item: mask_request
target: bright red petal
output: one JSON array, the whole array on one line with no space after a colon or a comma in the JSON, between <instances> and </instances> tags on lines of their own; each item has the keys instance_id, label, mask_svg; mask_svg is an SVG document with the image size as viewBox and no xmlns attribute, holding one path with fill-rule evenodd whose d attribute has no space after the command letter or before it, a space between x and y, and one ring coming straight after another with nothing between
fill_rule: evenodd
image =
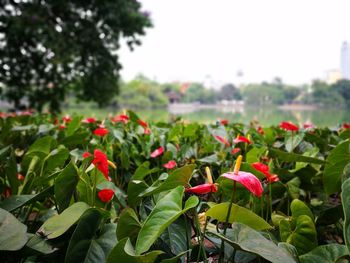
<instances>
[{"instance_id":1,"label":"bright red petal","mask_svg":"<svg viewBox=\"0 0 350 263\"><path fill-rule=\"evenodd\" d=\"M263 173L269 172L269 167L266 165L262 163L256 162L257 163L253 163L252 166L257 170Z\"/></svg>"},{"instance_id":2,"label":"bright red petal","mask_svg":"<svg viewBox=\"0 0 350 263\"><path fill-rule=\"evenodd\" d=\"M212 192L217 192L218 188L217 185L213 184L205 183L207 184L202 184L194 187L188 188L184 191L188 193L202 194L206 194Z\"/></svg>"},{"instance_id":3,"label":"bright red petal","mask_svg":"<svg viewBox=\"0 0 350 263\"><path fill-rule=\"evenodd\" d=\"M292 131L298 131L299 129L299 127L295 124L291 122L281 122L279 126L281 128L285 130Z\"/></svg>"},{"instance_id":4,"label":"bright red petal","mask_svg":"<svg viewBox=\"0 0 350 263\"><path fill-rule=\"evenodd\" d=\"M252 174L247 172L240 171L236 174L232 172L225 173L220 176L222 176L228 179L239 182L253 194L258 197L261 197L263 190L262 184L261 183L257 177Z\"/></svg>"},{"instance_id":5,"label":"bright red petal","mask_svg":"<svg viewBox=\"0 0 350 263\"><path fill-rule=\"evenodd\" d=\"M93 133L98 136L104 136L109 133L109 130L105 128L99 128L95 129Z\"/></svg>"},{"instance_id":6,"label":"bright red petal","mask_svg":"<svg viewBox=\"0 0 350 263\"><path fill-rule=\"evenodd\" d=\"M174 160L170 160L169 162L163 165L164 168L171 169L175 167L177 165L175 161Z\"/></svg>"},{"instance_id":7,"label":"bright red petal","mask_svg":"<svg viewBox=\"0 0 350 263\"><path fill-rule=\"evenodd\" d=\"M152 152L150 156L151 158L155 158L159 156L164 152L164 148L163 147L159 147L159 148Z\"/></svg>"},{"instance_id":8,"label":"bright red petal","mask_svg":"<svg viewBox=\"0 0 350 263\"><path fill-rule=\"evenodd\" d=\"M97 169L101 171L107 180L109 180L108 171L109 173L108 166L108 160L106 154L101 151L102 150L96 149L94 152L94 159L92 163L96 166Z\"/></svg>"},{"instance_id":9,"label":"bright red petal","mask_svg":"<svg viewBox=\"0 0 350 263\"><path fill-rule=\"evenodd\" d=\"M243 136L239 136L241 135L237 136L237 138L232 141L236 144L241 142L251 144L251 141L247 138Z\"/></svg>"},{"instance_id":10,"label":"bright red petal","mask_svg":"<svg viewBox=\"0 0 350 263\"><path fill-rule=\"evenodd\" d=\"M226 140L227 139L220 136L216 135L214 136L216 140L217 140L223 144L229 147L230 145L230 143Z\"/></svg>"},{"instance_id":11,"label":"bright red petal","mask_svg":"<svg viewBox=\"0 0 350 263\"><path fill-rule=\"evenodd\" d=\"M114 191L111 189L102 189L102 190L98 192L98 196L101 201L106 203L109 202L110 202L114 195Z\"/></svg>"}]
</instances>

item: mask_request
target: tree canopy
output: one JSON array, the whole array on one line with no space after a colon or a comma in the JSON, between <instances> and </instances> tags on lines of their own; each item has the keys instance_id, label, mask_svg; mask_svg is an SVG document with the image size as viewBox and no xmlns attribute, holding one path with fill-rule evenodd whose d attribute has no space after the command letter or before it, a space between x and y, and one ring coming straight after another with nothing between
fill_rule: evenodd
<instances>
[{"instance_id":1,"label":"tree canopy","mask_svg":"<svg viewBox=\"0 0 350 263\"><path fill-rule=\"evenodd\" d=\"M47 102L51 110L57 112L60 108L60 104L69 90L73 90L79 99L95 101L101 106L105 105L118 91L119 70L121 69L117 52L120 46L120 40L125 38L127 45L131 48L140 44L140 36L145 35L145 28L152 26L148 12L142 12L140 3L135 0L76 0L72 1L54 0L0 0L0 85L3 97L13 102L16 108L20 107L21 100L26 99L29 106L41 111Z\"/></svg>"}]
</instances>

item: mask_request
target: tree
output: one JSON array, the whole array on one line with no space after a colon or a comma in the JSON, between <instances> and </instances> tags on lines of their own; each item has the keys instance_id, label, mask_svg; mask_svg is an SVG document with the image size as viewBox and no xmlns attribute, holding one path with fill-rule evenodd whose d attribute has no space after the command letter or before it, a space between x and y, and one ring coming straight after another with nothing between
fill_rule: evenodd
<instances>
[{"instance_id":1,"label":"tree","mask_svg":"<svg viewBox=\"0 0 350 263\"><path fill-rule=\"evenodd\" d=\"M339 93L344 99L346 103L347 107L350 107L350 80L342 79L344 80L340 80L336 83L331 86L331 89L333 89Z\"/></svg>"},{"instance_id":2,"label":"tree","mask_svg":"<svg viewBox=\"0 0 350 263\"><path fill-rule=\"evenodd\" d=\"M13 102L15 107L18 108L23 98L27 99L30 107L34 107L40 111L48 101L51 110L58 111L60 107L60 103L64 98L68 90L73 86L78 98L95 101L101 106L105 105L118 91L118 83L120 66L117 53L120 41L123 37L131 49L140 43L139 37L145 34L145 28L152 26L147 12L141 12L141 4L135 0L76 0L72 1L54 0L0 0L0 82L4 97Z\"/></svg>"},{"instance_id":3,"label":"tree","mask_svg":"<svg viewBox=\"0 0 350 263\"><path fill-rule=\"evenodd\" d=\"M222 100L241 100L242 98L241 93L240 95L240 90L236 88L233 84L226 84L222 86L220 90L219 97Z\"/></svg>"},{"instance_id":4,"label":"tree","mask_svg":"<svg viewBox=\"0 0 350 263\"><path fill-rule=\"evenodd\" d=\"M275 85L267 83L263 83L259 84L251 84L244 88L243 93L243 97L246 104L258 106L261 105L278 104L282 104L284 101L284 97L283 90L282 90Z\"/></svg>"},{"instance_id":5,"label":"tree","mask_svg":"<svg viewBox=\"0 0 350 263\"><path fill-rule=\"evenodd\" d=\"M345 101L343 97L333 88L326 83L318 80L315 80L312 84L312 98L312 102L321 105L319 106L324 106L341 107L345 106Z\"/></svg>"}]
</instances>

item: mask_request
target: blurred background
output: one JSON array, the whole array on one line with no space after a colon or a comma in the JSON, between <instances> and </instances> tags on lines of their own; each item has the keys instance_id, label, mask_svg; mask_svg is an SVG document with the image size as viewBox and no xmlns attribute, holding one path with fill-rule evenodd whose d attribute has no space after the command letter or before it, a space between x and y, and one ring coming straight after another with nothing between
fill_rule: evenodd
<instances>
[{"instance_id":1,"label":"blurred background","mask_svg":"<svg viewBox=\"0 0 350 263\"><path fill-rule=\"evenodd\" d=\"M49 112L67 114L79 114L101 118L119 113L126 109L131 109L147 120L165 121L179 116L188 121L211 122L221 119L246 123L256 120L265 125L272 125L287 120L299 123L312 123L318 126L333 126L350 121L350 36L350 2L346 0L244 0L141 0L70 1L56 0L0 0L0 81L1 97L0 110L5 111L20 111L32 109L38 112Z\"/></svg>"}]
</instances>

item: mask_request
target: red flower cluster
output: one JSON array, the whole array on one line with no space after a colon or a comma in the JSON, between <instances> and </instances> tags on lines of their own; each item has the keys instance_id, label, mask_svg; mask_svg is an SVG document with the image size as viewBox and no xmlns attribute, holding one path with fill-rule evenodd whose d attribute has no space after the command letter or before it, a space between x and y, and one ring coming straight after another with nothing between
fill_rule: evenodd
<instances>
[{"instance_id":1,"label":"red flower cluster","mask_svg":"<svg viewBox=\"0 0 350 263\"><path fill-rule=\"evenodd\" d=\"M105 128L98 128L94 130L93 133L94 134L98 136L101 136L102 137L109 133L109 130Z\"/></svg>"},{"instance_id":2,"label":"red flower cluster","mask_svg":"<svg viewBox=\"0 0 350 263\"><path fill-rule=\"evenodd\" d=\"M227 140L227 139L218 135L215 135L214 138L223 144L228 147L230 146L230 144Z\"/></svg>"},{"instance_id":3,"label":"red flower cluster","mask_svg":"<svg viewBox=\"0 0 350 263\"><path fill-rule=\"evenodd\" d=\"M96 119L92 117L89 117L81 121L84 123L95 123L96 121Z\"/></svg>"},{"instance_id":4,"label":"red flower cluster","mask_svg":"<svg viewBox=\"0 0 350 263\"><path fill-rule=\"evenodd\" d=\"M106 203L110 202L114 195L114 190L110 189L102 189L102 190L98 192L98 196L101 201L105 203Z\"/></svg>"},{"instance_id":5,"label":"red flower cluster","mask_svg":"<svg viewBox=\"0 0 350 263\"><path fill-rule=\"evenodd\" d=\"M62 117L62 121L66 123L73 121L72 120L72 118L68 115L66 115Z\"/></svg>"},{"instance_id":6,"label":"red flower cluster","mask_svg":"<svg viewBox=\"0 0 350 263\"><path fill-rule=\"evenodd\" d=\"M279 126L280 128L285 130L288 131L298 131L299 129L299 127L295 124L291 122L281 122Z\"/></svg>"},{"instance_id":7,"label":"red flower cluster","mask_svg":"<svg viewBox=\"0 0 350 263\"><path fill-rule=\"evenodd\" d=\"M161 155L162 153L163 155L164 149L163 147L159 147L159 148L152 152L150 155L151 158L155 158Z\"/></svg>"},{"instance_id":8,"label":"red flower cluster","mask_svg":"<svg viewBox=\"0 0 350 263\"><path fill-rule=\"evenodd\" d=\"M266 165L262 163L257 162L252 164L252 166L257 170L261 172L265 175L266 178L268 183L271 183L279 181L279 177L275 174L271 174L269 171L269 167Z\"/></svg>"},{"instance_id":9,"label":"red flower cluster","mask_svg":"<svg viewBox=\"0 0 350 263\"><path fill-rule=\"evenodd\" d=\"M169 161L162 166L167 169L172 169L178 164L173 160L171 160Z\"/></svg>"},{"instance_id":10,"label":"red flower cluster","mask_svg":"<svg viewBox=\"0 0 350 263\"><path fill-rule=\"evenodd\" d=\"M111 181L111 179L108 175L109 171L108 166L108 160L106 154L101 151L102 150L96 149L94 151L94 158L92 162L97 169L100 170L107 180ZM87 158L91 156L92 156L89 152L85 152L84 154L83 152L83 158Z\"/></svg>"}]
</instances>

